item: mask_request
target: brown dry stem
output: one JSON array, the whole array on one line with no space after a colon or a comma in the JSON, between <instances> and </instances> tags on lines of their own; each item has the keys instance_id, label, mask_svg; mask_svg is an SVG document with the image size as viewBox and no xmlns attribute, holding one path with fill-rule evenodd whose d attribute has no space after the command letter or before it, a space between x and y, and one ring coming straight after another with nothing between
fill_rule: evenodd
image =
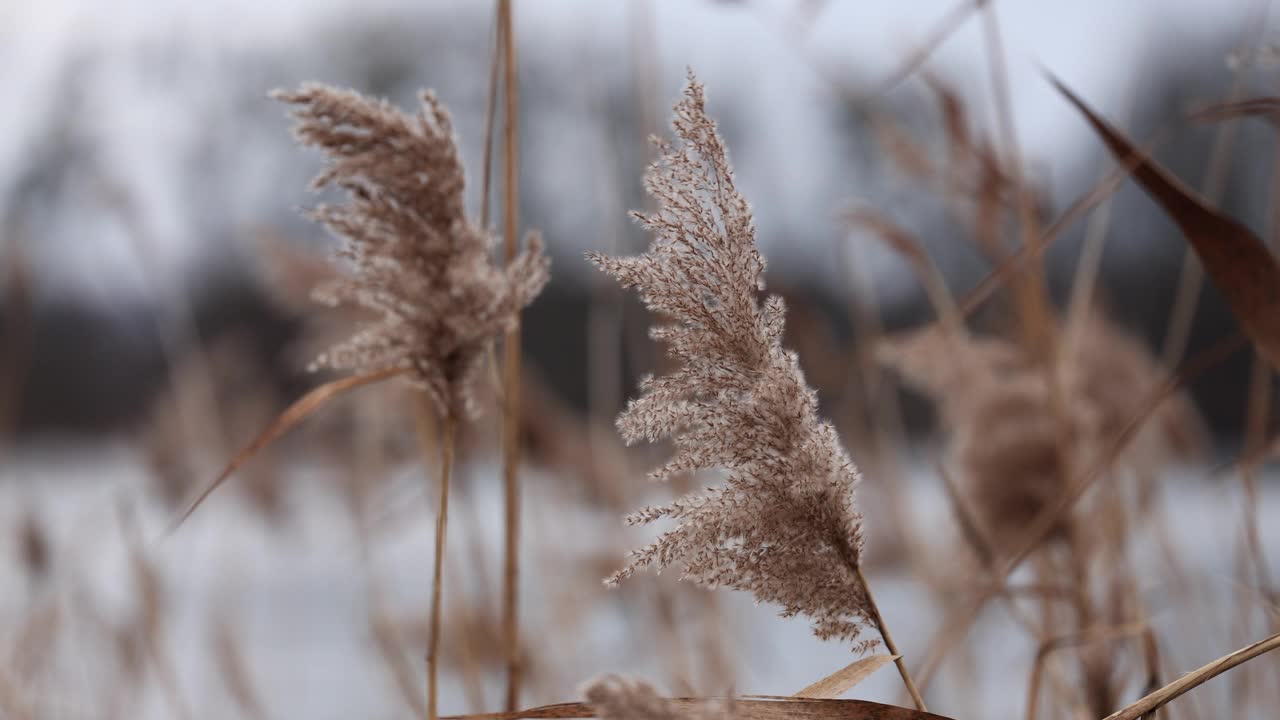
<instances>
[{"instance_id":1,"label":"brown dry stem","mask_svg":"<svg viewBox=\"0 0 1280 720\"><path fill-rule=\"evenodd\" d=\"M430 632L428 642L427 664L428 668L428 701L427 708L429 720L438 720L438 694L439 655L441 640L441 602L447 530L449 493L454 454L457 420L446 414L441 427L440 454L440 490L435 529L435 543L433 576L429 614ZM430 456L429 419L434 407L429 397L421 395L417 414L419 433L423 441L425 468L430 466Z\"/></svg>"},{"instance_id":2,"label":"brown dry stem","mask_svg":"<svg viewBox=\"0 0 1280 720\"><path fill-rule=\"evenodd\" d=\"M887 626L875 601L871 590L860 565L856 565L854 569L858 580L865 589L866 597L873 622L879 632L887 650L894 658L894 663L917 709L923 712L927 712L927 708L920 692L914 682L897 646L892 639Z\"/></svg>"},{"instance_id":3,"label":"brown dry stem","mask_svg":"<svg viewBox=\"0 0 1280 720\"><path fill-rule=\"evenodd\" d=\"M510 712L518 707L521 668L518 609L520 509L520 487L518 474L520 458L520 397L521 335L520 314L517 309L511 327L507 330L503 345L504 368L503 469L505 508L505 527L503 589L503 623L506 642L508 676L505 707ZM501 0L499 7L500 41L502 49L504 102L504 132L503 163L504 185L504 258L509 265L518 256L518 172L517 168L518 86L515 39L511 0Z\"/></svg>"}]
</instances>

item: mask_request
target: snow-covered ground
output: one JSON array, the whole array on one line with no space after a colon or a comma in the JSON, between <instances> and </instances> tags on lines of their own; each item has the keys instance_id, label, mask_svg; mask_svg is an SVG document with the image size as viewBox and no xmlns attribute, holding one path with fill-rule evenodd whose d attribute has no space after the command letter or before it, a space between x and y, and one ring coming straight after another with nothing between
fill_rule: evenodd
<instances>
[{"instance_id":1,"label":"snow-covered ground","mask_svg":"<svg viewBox=\"0 0 1280 720\"><path fill-rule=\"evenodd\" d=\"M13 558L20 518L35 517L50 537L52 575L34 591L13 559L0 566L5 638L29 611L56 599L68 613L79 603L109 618L125 617L137 598L127 538L133 535L157 569L167 600L165 648L177 673L178 695L197 719L238 714L221 680L212 644L214 619L227 618L270 717L344 718L406 716L395 685L370 634L370 587L377 587L380 607L410 629L424 617L431 570L432 524L419 477L407 471L379 501L373 542L363 549L348 512L336 495L307 486L307 476L320 470L300 468L291 486L289 519L281 527L270 526L234 492L220 492L174 535L165 534L171 514L139 496L144 472L128 451L116 449L52 458L13 459L0 468L0 542ZM801 619L784 620L739 594L719 593L720 612L709 614L692 593L673 596L678 653L652 616L657 580L642 575L611 591L598 582L615 551L642 538L627 534L616 517L580 508L552 478L532 472L526 474L523 615L540 678L529 704L571 699L578 683L605 670L637 674L673 691L671 676L688 671L701 692L715 692L709 637L732 661L734 687L741 693L789 694L850 661L848 648L814 639ZM1136 563L1172 677L1233 649L1238 637L1236 556L1243 499L1236 480L1203 481L1203 471L1169 477L1164 507L1177 554L1188 570L1192 593L1172 593L1162 558L1151 542L1140 542ZM962 718L979 706L992 718L1022 713L1032 647L1002 610L991 609L972 632L968 674L943 674L932 695L938 708ZM498 568L502 506L493 467L464 467L451 516L451 556L445 586L465 587L470 599L449 595L446 617L457 618L458 603L497 604L476 582L477 567ZM892 569L873 568L870 579L903 652L918 663L940 620L934 598L914 579ZM110 656L76 647L75 624L63 626L69 656L56 687L45 688L62 717L89 717L95 706L92 692L109 676ZM920 474L910 492L915 521L941 554L953 537L947 508L935 482ZM1280 484L1264 483L1257 507L1273 573L1280 576ZM887 668L853 691L854 697L899 702L898 677ZM458 677L446 674L443 712L472 711ZM174 707L164 693L150 692L134 718L174 717ZM407 660L421 681L421 633L406 629ZM1223 707L1229 682L1198 690L1202 708ZM487 683L489 710L499 701L500 673ZM868 518L874 543L877 519Z\"/></svg>"}]
</instances>

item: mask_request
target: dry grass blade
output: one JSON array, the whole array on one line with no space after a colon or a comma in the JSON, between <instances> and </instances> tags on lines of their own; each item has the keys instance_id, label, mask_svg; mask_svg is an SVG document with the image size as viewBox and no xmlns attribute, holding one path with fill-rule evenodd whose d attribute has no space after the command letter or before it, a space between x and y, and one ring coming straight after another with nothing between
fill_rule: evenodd
<instances>
[{"instance_id":1,"label":"dry grass blade","mask_svg":"<svg viewBox=\"0 0 1280 720\"><path fill-rule=\"evenodd\" d=\"M1195 252L1184 251L1175 293L1168 317L1161 355L1162 360L1167 366L1176 363L1186 352L1204 283L1204 270ZM1226 189L1237 133L1236 123L1227 122L1215 134L1200 190L1210 205L1220 204ZM1261 41L1260 34L1266 26L1266 17L1269 13L1270 0L1254 0L1254 15L1250 23L1256 43ZM1227 96L1230 103L1239 100L1244 90L1246 74L1240 66L1232 68L1233 77Z\"/></svg>"},{"instance_id":2,"label":"dry grass blade","mask_svg":"<svg viewBox=\"0 0 1280 720\"><path fill-rule=\"evenodd\" d=\"M488 229L490 219L493 155L495 140L494 128L496 124L500 70L504 29L501 17L501 0L496 0L495 10L494 44L491 51L484 132L484 144L482 164L481 203L480 225Z\"/></svg>"},{"instance_id":3,"label":"dry grass blade","mask_svg":"<svg viewBox=\"0 0 1280 720\"><path fill-rule=\"evenodd\" d=\"M898 656L887 654L879 654L856 660L843 668L795 693L793 697L813 699L835 698L851 689L885 665L897 660Z\"/></svg>"},{"instance_id":4,"label":"dry grass blade","mask_svg":"<svg viewBox=\"0 0 1280 720\"><path fill-rule=\"evenodd\" d=\"M1280 647L1280 632L1260 641L1252 644L1220 658L1184 676L1123 709L1109 716L1104 720L1136 720L1143 715L1155 710L1218 675L1246 662Z\"/></svg>"},{"instance_id":5,"label":"dry grass blade","mask_svg":"<svg viewBox=\"0 0 1280 720\"><path fill-rule=\"evenodd\" d=\"M482 169L480 226L486 229L490 227L493 165L493 153L495 142L494 128L496 123L503 37L503 27L499 10L502 0L498 0L495 4L494 43L491 50L488 93L485 117ZM485 349L490 384L495 390L495 394L502 403L502 381L498 369L499 364L495 343L490 340Z\"/></svg>"},{"instance_id":6,"label":"dry grass blade","mask_svg":"<svg viewBox=\"0 0 1280 720\"><path fill-rule=\"evenodd\" d=\"M906 177L919 181L929 181L938 173L931 155L932 151L899 126L896 120L879 114L872 114L870 120L877 144L884 149L896 168Z\"/></svg>"},{"instance_id":7,"label":"dry grass blade","mask_svg":"<svg viewBox=\"0 0 1280 720\"><path fill-rule=\"evenodd\" d=\"M1260 97L1241 101L1215 104L1191 114L1190 118L1195 121L1216 122L1242 117L1261 116L1273 123L1280 123L1280 97Z\"/></svg>"},{"instance_id":8,"label":"dry grass blade","mask_svg":"<svg viewBox=\"0 0 1280 720\"><path fill-rule=\"evenodd\" d=\"M943 716L913 709L860 700L793 698L778 698L770 700L733 698L734 720L948 720ZM447 716L440 720L550 720L596 717L595 711L586 703L575 702L543 706L515 712ZM699 710L722 703L728 698L714 697L683 697L670 699L682 716L688 716Z\"/></svg>"},{"instance_id":9,"label":"dry grass blade","mask_svg":"<svg viewBox=\"0 0 1280 720\"><path fill-rule=\"evenodd\" d=\"M942 117L944 130L952 156L953 165L974 151L972 135L962 102L958 94L942 82L939 78L926 74L923 78L936 97Z\"/></svg>"},{"instance_id":10,"label":"dry grass blade","mask_svg":"<svg viewBox=\"0 0 1280 720\"><path fill-rule=\"evenodd\" d=\"M168 533L176 531L214 491L241 467L263 449L336 397L350 390L411 372L406 368L388 368L382 370L332 381L310 391L284 411L260 434L247 446L239 452L213 482L208 485L170 526Z\"/></svg>"},{"instance_id":11,"label":"dry grass blade","mask_svg":"<svg viewBox=\"0 0 1280 720\"><path fill-rule=\"evenodd\" d=\"M1112 152L1122 161L1136 160L1133 173L1136 181L1154 198L1181 229L1230 307L1233 313L1261 354L1275 367L1280 368L1280 265L1259 239L1246 227L1212 209L1191 190L1126 139L1122 134L1097 115L1079 98L1056 79L1050 78L1054 85L1084 116Z\"/></svg>"}]
</instances>

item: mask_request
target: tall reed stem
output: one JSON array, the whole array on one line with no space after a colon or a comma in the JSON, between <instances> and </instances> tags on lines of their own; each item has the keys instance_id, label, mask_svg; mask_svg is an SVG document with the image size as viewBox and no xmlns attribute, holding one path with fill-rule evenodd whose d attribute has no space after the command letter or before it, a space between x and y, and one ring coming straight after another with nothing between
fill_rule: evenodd
<instances>
[{"instance_id":1,"label":"tall reed stem","mask_svg":"<svg viewBox=\"0 0 1280 720\"><path fill-rule=\"evenodd\" d=\"M429 616L429 633L427 658L428 672L428 720L438 720L438 673L441 632L441 602L447 530L449 489L454 460L455 440L457 421L450 412L443 418L440 443L440 491L435 532L435 552ZM433 409L429 399L423 392L417 407L418 428L424 451L424 467L429 467L431 440L431 420Z\"/></svg>"},{"instance_id":2,"label":"tall reed stem","mask_svg":"<svg viewBox=\"0 0 1280 720\"><path fill-rule=\"evenodd\" d=\"M520 453L520 392L521 338L520 315L517 311L514 326L506 334L503 345L504 375L503 471L505 502L505 524L503 618L508 674L506 710L511 713L517 710L521 677L518 608L520 507L520 490L518 472ZM504 184L504 246L506 263L512 263L518 252L518 173L517 168L518 84L512 6L512 0L501 0L499 6L499 35L503 65L504 107L504 145L503 162Z\"/></svg>"},{"instance_id":3,"label":"tall reed stem","mask_svg":"<svg viewBox=\"0 0 1280 720\"><path fill-rule=\"evenodd\" d=\"M864 589L871 611L873 621L889 653L894 656L894 662L916 708L923 713L928 711L922 696L911 676L904 660L890 634L872 594L871 588L859 564L854 564L853 568L857 576L858 581Z\"/></svg>"}]
</instances>

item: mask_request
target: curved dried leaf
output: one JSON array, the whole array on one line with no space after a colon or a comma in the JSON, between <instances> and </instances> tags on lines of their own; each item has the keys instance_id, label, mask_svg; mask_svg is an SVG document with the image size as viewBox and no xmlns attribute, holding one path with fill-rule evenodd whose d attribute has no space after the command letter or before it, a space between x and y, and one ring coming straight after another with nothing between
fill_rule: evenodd
<instances>
[{"instance_id":1,"label":"curved dried leaf","mask_svg":"<svg viewBox=\"0 0 1280 720\"><path fill-rule=\"evenodd\" d=\"M248 445L237 454L215 480L206 487L170 527L169 532L176 531L214 491L250 459L331 400L352 389L409 373L409 369L396 367L332 381L312 390L294 403L273 420L271 424Z\"/></svg>"},{"instance_id":2,"label":"curved dried leaf","mask_svg":"<svg viewBox=\"0 0 1280 720\"><path fill-rule=\"evenodd\" d=\"M1080 99L1056 79L1050 78L1054 85L1084 116L1118 160L1125 163L1134 162L1133 177L1160 205L1185 235L1203 264L1206 271L1226 300L1233 313L1262 356L1275 368L1280 368L1280 264L1256 235L1236 221L1212 209L1192 191L1096 114Z\"/></svg>"},{"instance_id":3,"label":"curved dried leaf","mask_svg":"<svg viewBox=\"0 0 1280 720\"><path fill-rule=\"evenodd\" d=\"M797 692L793 697L814 699L835 698L851 689L882 667L893 662L899 656L887 654L878 654L857 660Z\"/></svg>"},{"instance_id":4,"label":"curved dried leaf","mask_svg":"<svg viewBox=\"0 0 1280 720\"><path fill-rule=\"evenodd\" d=\"M903 707L859 700L799 698L779 698L773 700L733 698L734 720L950 720L944 716ZM588 703L574 702L550 705L512 712L448 716L440 720L520 720L524 719L549 720L597 717ZM726 698L712 697L685 697L669 699L683 715L691 715L707 706L721 706Z\"/></svg>"}]
</instances>

